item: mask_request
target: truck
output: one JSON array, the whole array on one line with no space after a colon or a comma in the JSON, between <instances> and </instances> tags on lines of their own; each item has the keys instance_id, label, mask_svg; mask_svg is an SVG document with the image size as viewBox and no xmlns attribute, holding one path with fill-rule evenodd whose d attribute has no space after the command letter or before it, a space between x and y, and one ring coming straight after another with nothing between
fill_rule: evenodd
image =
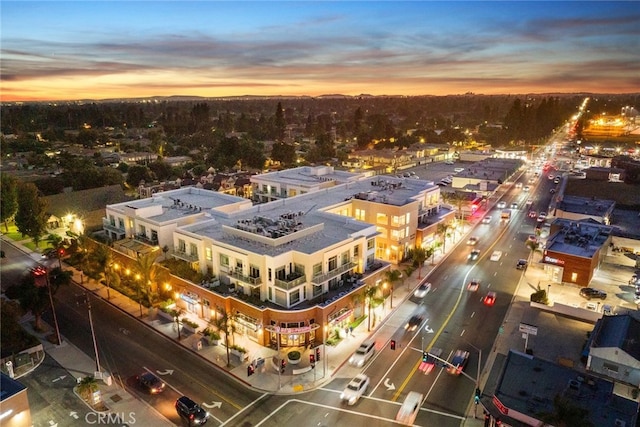
<instances>
[{"instance_id":1,"label":"truck","mask_svg":"<svg viewBox=\"0 0 640 427\"><path fill-rule=\"evenodd\" d=\"M511 216L511 210L506 209L508 210L503 210L501 213L501 221L507 222L510 220Z\"/></svg>"}]
</instances>

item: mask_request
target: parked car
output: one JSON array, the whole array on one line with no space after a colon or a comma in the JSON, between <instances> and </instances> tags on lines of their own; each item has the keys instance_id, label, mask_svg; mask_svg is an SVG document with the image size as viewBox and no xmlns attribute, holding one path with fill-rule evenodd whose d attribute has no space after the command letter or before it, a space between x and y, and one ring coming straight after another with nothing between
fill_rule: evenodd
<instances>
[{"instance_id":1,"label":"parked car","mask_svg":"<svg viewBox=\"0 0 640 427\"><path fill-rule=\"evenodd\" d=\"M472 260L470 261L476 260L478 259L480 252L479 250L475 249L471 251L468 256L468 260Z\"/></svg>"},{"instance_id":2,"label":"parked car","mask_svg":"<svg viewBox=\"0 0 640 427\"><path fill-rule=\"evenodd\" d=\"M495 302L496 298L496 293L494 292L488 292L486 296L484 297L483 302L485 305L489 306L493 306Z\"/></svg>"},{"instance_id":3,"label":"parked car","mask_svg":"<svg viewBox=\"0 0 640 427\"><path fill-rule=\"evenodd\" d=\"M522 270L526 269L527 265L527 260L523 259L519 259L517 262L516 267L517 269Z\"/></svg>"},{"instance_id":4,"label":"parked car","mask_svg":"<svg viewBox=\"0 0 640 427\"><path fill-rule=\"evenodd\" d=\"M469 353L470 352L458 349L454 354L452 359L450 363L454 366L448 366L447 372L454 375L460 375L464 369L468 361Z\"/></svg>"},{"instance_id":5,"label":"parked car","mask_svg":"<svg viewBox=\"0 0 640 427\"><path fill-rule=\"evenodd\" d=\"M467 285L467 290L471 291L472 292L476 292L479 288L480 282L477 280L471 280Z\"/></svg>"},{"instance_id":6,"label":"parked car","mask_svg":"<svg viewBox=\"0 0 640 427\"><path fill-rule=\"evenodd\" d=\"M154 374L150 372L145 372L136 376L138 383L144 390L150 394L157 394L163 392L166 386L164 382L158 377Z\"/></svg>"},{"instance_id":7,"label":"parked car","mask_svg":"<svg viewBox=\"0 0 640 427\"><path fill-rule=\"evenodd\" d=\"M466 241L467 245L475 245L477 244L479 240L478 237L474 236L472 236Z\"/></svg>"},{"instance_id":8,"label":"parked car","mask_svg":"<svg viewBox=\"0 0 640 427\"><path fill-rule=\"evenodd\" d=\"M368 376L364 374L359 374L349 382L344 390L341 394L340 397L342 401L347 401L348 405L354 405L366 391L370 383L370 380Z\"/></svg>"},{"instance_id":9,"label":"parked car","mask_svg":"<svg viewBox=\"0 0 640 427\"><path fill-rule=\"evenodd\" d=\"M366 341L360 344L358 348L350 358L349 363L358 367L362 367L375 353L375 341L371 340L372 341Z\"/></svg>"},{"instance_id":10,"label":"parked car","mask_svg":"<svg viewBox=\"0 0 640 427\"><path fill-rule=\"evenodd\" d=\"M422 298L426 296L427 294L431 289L431 283L427 282L425 282L420 285L414 292L414 296L418 298Z\"/></svg>"},{"instance_id":11,"label":"parked car","mask_svg":"<svg viewBox=\"0 0 640 427\"><path fill-rule=\"evenodd\" d=\"M603 300L607 298L607 294L603 291L593 288L587 288L589 287L580 289L579 294L582 297L586 298L587 300L591 300L592 298L601 299Z\"/></svg>"},{"instance_id":12,"label":"parked car","mask_svg":"<svg viewBox=\"0 0 640 427\"><path fill-rule=\"evenodd\" d=\"M498 261L500 260L502 255L502 251L495 250L491 255L490 258L491 261Z\"/></svg>"},{"instance_id":13,"label":"parked car","mask_svg":"<svg viewBox=\"0 0 640 427\"><path fill-rule=\"evenodd\" d=\"M418 315L413 315L408 321L405 325L405 330L409 332L415 331L422 322L424 319L422 316Z\"/></svg>"},{"instance_id":14,"label":"parked car","mask_svg":"<svg viewBox=\"0 0 640 427\"><path fill-rule=\"evenodd\" d=\"M178 415L190 425L202 425L206 423L209 418L210 414L202 408L202 407L186 396L182 396L177 399L175 405Z\"/></svg>"}]
</instances>

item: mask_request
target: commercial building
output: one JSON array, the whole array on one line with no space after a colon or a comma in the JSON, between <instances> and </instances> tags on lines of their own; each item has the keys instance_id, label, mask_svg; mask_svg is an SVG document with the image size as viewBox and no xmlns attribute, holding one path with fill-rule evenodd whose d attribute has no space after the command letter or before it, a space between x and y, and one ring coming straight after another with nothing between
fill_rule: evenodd
<instances>
[{"instance_id":1,"label":"commercial building","mask_svg":"<svg viewBox=\"0 0 640 427\"><path fill-rule=\"evenodd\" d=\"M304 168L253 176L254 194L271 201L254 205L247 199L192 187L153 194L150 198L106 206L105 231L114 239L114 249L132 258L165 246L169 255L184 261L208 278L199 285L173 276L169 285L175 290L179 306L207 320L231 313L242 333L266 346L276 344L279 335L281 346L294 346L318 343L317 332L343 326L364 313L365 288L380 284L391 264L397 264L416 243L425 245L431 242L438 222L451 218L450 211L441 210L439 187L430 181L384 176L364 178L356 174L337 173L330 168Z\"/></svg>"},{"instance_id":2,"label":"commercial building","mask_svg":"<svg viewBox=\"0 0 640 427\"><path fill-rule=\"evenodd\" d=\"M555 207L553 214L556 218L562 218L575 221L587 219L591 219L601 224L610 225L612 214L616 204L614 200L608 200L575 196L561 194L558 198L559 199Z\"/></svg>"},{"instance_id":3,"label":"commercial building","mask_svg":"<svg viewBox=\"0 0 640 427\"><path fill-rule=\"evenodd\" d=\"M20 427L32 425L30 406L26 387L3 372L0 372L0 424L4 427Z\"/></svg>"},{"instance_id":4,"label":"commercial building","mask_svg":"<svg viewBox=\"0 0 640 427\"><path fill-rule=\"evenodd\" d=\"M613 227L600 224L592 219L586 219L575 221L562 218L557 218L552 222L549 235L543 254L542 262L549 277L553 282L564 283L571 283L581 286L588 286L596 271L606 255L611 239L611 234Z\"/></svg>"}]
</instances>

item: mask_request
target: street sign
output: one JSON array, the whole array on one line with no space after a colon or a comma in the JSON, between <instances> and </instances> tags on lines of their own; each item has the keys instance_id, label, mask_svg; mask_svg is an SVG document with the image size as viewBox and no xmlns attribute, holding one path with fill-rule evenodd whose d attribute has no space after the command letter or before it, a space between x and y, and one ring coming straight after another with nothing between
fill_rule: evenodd
<instances>
[{"instance_id":1,"label":"street sign","mask_svg":"<svg viewBox=\"0 0 640 427\"><path fill-rule=\"evenodd\" d=\"M538 330L537 326L532 325L524 323L520 323L519 326L519 330L520 332L532 335L537 336L537 332Z\"/></svg>"}]
</instances>

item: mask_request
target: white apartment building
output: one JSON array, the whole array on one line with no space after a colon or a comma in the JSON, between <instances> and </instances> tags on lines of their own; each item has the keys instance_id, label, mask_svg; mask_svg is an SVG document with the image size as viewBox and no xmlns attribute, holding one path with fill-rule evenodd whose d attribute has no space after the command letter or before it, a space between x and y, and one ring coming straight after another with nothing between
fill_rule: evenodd
<instances>
[{"instance_id":1,"label":"white apartment building","mask_svg":"<svg viewBox=\"0 0 640 427\"><path fill-rule=\"evenodd\" d=\"M244 315L247 335L266 344L280 336L285 346L314 341L318 324L334 325L350 320L354 310L348 296L381 279L391 263L399 263L406 251L414 246L420 221L426 216L435 217L439 210L439 187L432 182L414 179L385 176L358 179L358 174L341 173L344 182L323 187L328 181L317 181L318 188L306 181L294 188L275 182L275 173L251 177L257 188L275 188L278 194L284 190L288 196L266 203L253 205L247 199L191 187L157 193L150 198L107 206L104 229L114 241L114 248L133 257L145 248L169 246L169 255L188 262L195 269L216 279L204 284L181 283L180 301L189 311L209 320L220 307ZM326 176L321 169L304 167L291 170L303 176ZM261 338L257 332L259 327L278 324L282 329ZM293 324L292 333L281 336ZM132 241L141 246L132 250Z\"/></svg>"}]
</instances>

